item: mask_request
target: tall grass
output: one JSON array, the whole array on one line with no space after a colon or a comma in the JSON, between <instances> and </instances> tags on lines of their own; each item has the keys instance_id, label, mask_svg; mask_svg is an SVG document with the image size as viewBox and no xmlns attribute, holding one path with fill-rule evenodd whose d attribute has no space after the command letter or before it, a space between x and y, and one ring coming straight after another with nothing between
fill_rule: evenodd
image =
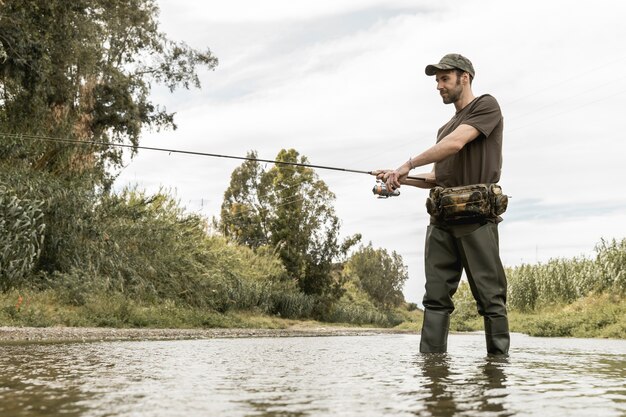
<instances>
[{"instance_id":1,"label":"tall grass","mask_svg":"<svg viewBox=\"0 0 626 417\"><path fill-rule=\"evenodd\" d=\"M596 255L592 258L554 259L544 263L507 268L509 320L512 331L521 332L536 336L614 337L619 338L626 338L626 304L624 295L626 294L626 239L609 241L603 240L596 246ZM477 313L476 305L467 282L462 282L454 298L456 308L451 320L451 329L459 331L479 330L483 328L482 319Z\"/></svg>"},{"instance_id":2,"label":"tall grass","mask_svg":"<svg viewBox=\"0 0 626 417\"><path fill-rule=\"evenodd\" d=\"M527 264L505 269L508 281L508 303L509 309L525 312L561 304L570 304L578 300L593 294L609 293L622 298L626 293L626 238L620 241L614 240L609 241L603 240L595 247L596 256L592 258L578 257L570 259L553 259L547 262L531 265ZM454 298L459 315L465 315L469 318L473 318L476 307L467 283L463 282Z\"/></svg>"},{"instance_id":3,"label":"tall grass","mask_svg":"<svg viewBox=\"0 0 626 417\"><path fill-rule=\"evenodd\" d=\"M509 304L512 309L527 311L559 303L570 303L593 293L599 293L610 292L621 295L626 294L626 239L619 241L614 240L608 241L602 240L596 247L596 258L555 259L535 265L525 265L507 269L507 275L509 282Z\"/></svg>"},{"instance_id":4,"label":"tall grass","mask_svg":"<svg viewBox=\"0 0 626 417\"><path fill-rule=\"evenodd\" d=\"M43 242L43 233L45 226L43 222L43 214L40 208L43 202L18 198L13 191L0 184L0 290L5 290L16 284L32 271L41 252L41 246Z\"/></svg>"},{"instance_id":5,"label":"tall grass","mask_svg":"<svg viewBox=\"0 0 626 417\"><path fill-rule=\"evenodd\" d=\"M0 223L8 232L0 236L2 255L0 262L0 289L7 292L48 294L40 299L79 309L95 316L90 323L100 325L138 325L137 306L170 305L195 311L210 311L221 314L242 311L274 315L286 318L314 318L327 321L390 324L393 320L373 307L361 308L344 303L333 306L333 299L303 294L294 279L288 275L278 256L269 248L251 249L210 233L207 220L196 214L186 212L170 192L163 190L152 195L132 187L113 194L90 187L88 181L62 179L46 174L6 166L0 173ZM57 318L51 309L42 308L26 322L73 324L75 320ZM104 310L91 307L106 305L106 300L116 300L116 308L109 309L110 319L105 318ZM16 240L9 237L22 236L25 229L27 240ZM6 229L15 225L21 230ZM7 265L15 265L20 267L11 269Z\"/></svg>"}]
</instances>

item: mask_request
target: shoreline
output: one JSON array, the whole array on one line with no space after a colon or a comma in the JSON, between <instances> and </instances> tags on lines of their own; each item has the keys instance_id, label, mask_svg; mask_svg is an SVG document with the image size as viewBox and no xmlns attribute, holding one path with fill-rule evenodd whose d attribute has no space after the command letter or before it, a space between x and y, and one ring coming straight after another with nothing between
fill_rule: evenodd
<instances>
[{"instance_id":1,"label":"shoreline","mask_svg":"<svg viewBox=\"0 0 626 417\"><path fill-rule=\"evenodd\" d=\"M27 343L66 343L116 341L140 341L183 340L225 338L294 337L362 336L368 336L384 334L416 334L412 331L382 328L339 327L327 326L306 327L295 325L280 329L240 328L181 329L133 328L59 327L0 327L0 344Z\"/></svg>"}]
</instances>

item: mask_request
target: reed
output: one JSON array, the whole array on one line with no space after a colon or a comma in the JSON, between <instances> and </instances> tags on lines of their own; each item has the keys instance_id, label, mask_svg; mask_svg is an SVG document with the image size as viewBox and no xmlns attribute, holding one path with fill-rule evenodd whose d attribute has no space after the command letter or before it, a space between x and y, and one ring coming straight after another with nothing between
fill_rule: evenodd
<instances>
[{"instance_id":1,"label":"reed","mask_svg":"<svg viewBox=\"0 0 626 417\"><path fill-rule=\"evenodd\" d=\"M609 241L603 240L595 247L596 254L594 258L553 259L547 262L534 265L522 265L518 267L506 269L509 283L509 305L513 310L530 311L555 304L570 303L594 293L602 293L609 292L623 296L626 292L626 238L620 241L614 240Z\"/></svg>"},{"instance_id":2,"label":"reed","mask_svg":"<svg viewBox=\"0 0 626 417\"><path fill-rule=\"evenodd\" d=\"M603 240L595 247L596 255L590 258L580 257L569 259L553 259L545 263L507 268L509 317L511 330L535 336L557 336L626 338L626 239L620 240ZM458 331L482 330L482 319L478 314L468 283L463 281L454 297L456 309L452 316L451 329Z\"/></svg>"}]
</instances>

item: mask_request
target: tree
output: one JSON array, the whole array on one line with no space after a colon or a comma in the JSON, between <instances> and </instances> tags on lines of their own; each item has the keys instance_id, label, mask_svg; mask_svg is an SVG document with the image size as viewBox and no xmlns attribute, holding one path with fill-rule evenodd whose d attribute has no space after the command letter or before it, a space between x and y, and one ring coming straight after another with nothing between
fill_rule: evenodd
<instances>
[{"instance_id":1,"label":"tree","mask_svg":"<svg viewBox=\"0 0 626 417\"><path fill-rule=\"evenodd\" d=\"M408 277L407 267L403 263L402 257L394 251L390 254L384 249L373 249L371 242L366 246L361 246L347 261L345 270L348 274L357 278L361 287L371 298L375 302L381 307L386 308L398 305L404 301L404 297L402 293L402 288Z\"/></svg>"},{"instance_id":2,"label":"tree","mask_svg":"<svg viewBox=\"0 0 626 417\"><path fill-rule=\"evenodd\" d=\"M267 181L261 180L265 173L259 162L254 159L258 156L254 150L247 154L248 159L232 172L230 184L224 194L224 198L221 208L221 219L218 227L222 234L239 243L255 249L263 246L270 245L270 236L268 220L270 212L269 201L269 192L267 188Z\"/></svg>"},{"instance_id":3,"label":"tree","mask_svg":"<svg viewBox=\"0 0 626 417\"><path fill-rule=\"evenodd\" d=\"M199 51L179 42L172 41L159 31L157 19L159 11L155 0L5 0L0 3L0 122L7 133L137 145L143 128L175 128L173 114L151 101L149 96L153 83L164 84L172 91L179 87L200 86L197 70L200 65L212 69L219 63L208 49ZM59 143L11 140L4 138L0 150L0 158L11 158L35 168L60 175L75 175L87 172L94 174L97 183L107 183L107 168L121 166L122 150L110 147L77 146Z\"/></svg>"},{"instance_id":4,"label":"tree","mask_svg":"<svg viewBox=\"0 0 626 417\"><path fill-rule=\"evenodd\" d=\"M269 246L277 252L290 276L296 279L301 290L308 294L328 294L337 290L332 272L333 262L359 240L360 236L354 236L338 244L339 222L332 205L335 196L311 168L277 163L267 171L258 161L248 160L232 172L230 184L224 195L219 228L225 236L255 249ZM309 161L293 149L279 151L276 161L305 164ZM249 152L247 157L256 159L256 152Z\"/></svg>"},{"instance_id":5,"label":"tree","mask_svg":"<svg viewBox=\"0 0 626 417\"><path fill-rule=\"evenodd\" d=\"M161 84L173 91L177 88L200 87L198 71L201 67L212 69L219 63L208 49L200 51L169 39L159 30L157 0L1 0L0 5L0 184L18 199L43 211L45 230L36 227L38 247L28 242L4 245L12 255L6 262L28 261L20 271L26 271L36 261L35 270L49 273L66 272L73 268L82 272L89 263L88 248L98 237L99 225L94 224L93 217L114 178L114 169L122 165L122 150L107 144L120 143L138 145L142 129L175 128L174 115L150 99L153 85ZM90 146L27 139L32 137L100 142L106 145ZM0 222L11 218L5 207L0 207ZM40 256L37 261L30 253Z\"/></svg>"}]
</instances>

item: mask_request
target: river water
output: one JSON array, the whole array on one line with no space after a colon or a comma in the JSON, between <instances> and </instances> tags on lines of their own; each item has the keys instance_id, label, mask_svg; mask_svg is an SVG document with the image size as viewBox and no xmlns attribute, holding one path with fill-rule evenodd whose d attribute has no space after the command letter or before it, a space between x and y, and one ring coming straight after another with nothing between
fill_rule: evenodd
<instances>
[{"instance_id":1,"label":"river water","mask_svg":"<svg viewBox=\"0 0 626 417\"><path fill-rule=\"evenodd\" d=\"M513 334L510 356L506 359L490 358L484 354L484 336L478 333L450 335L448 355L422 355L418 353L419 335L407 335L218 339L207 340L0 345L0 416L164 416L262 416L266 417L333 416L626 416L626 340L536 338Z\"/></svg>"}]
</instances>

